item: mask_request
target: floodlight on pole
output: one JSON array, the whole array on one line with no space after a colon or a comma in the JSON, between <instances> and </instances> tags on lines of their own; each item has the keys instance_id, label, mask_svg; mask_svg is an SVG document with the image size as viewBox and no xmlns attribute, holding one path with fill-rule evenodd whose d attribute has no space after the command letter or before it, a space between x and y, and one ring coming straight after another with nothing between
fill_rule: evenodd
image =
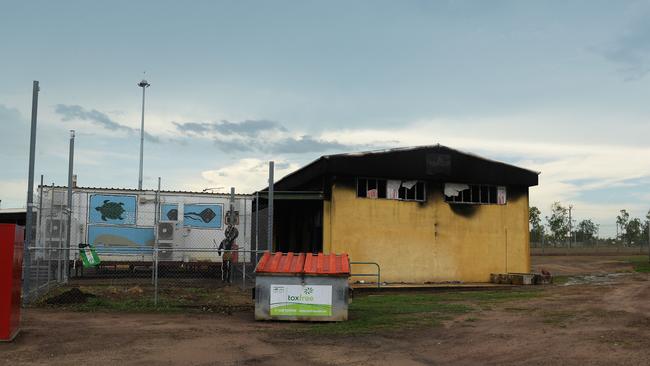
<instances>
[{"instance_id":1,"label":"floodlight on pole","mask_svg":"<svg viewBox=\"0 0 650 366\"><path fill-rule=\"evenodd\" d=\"M143 154L144 132L144 121L145 99L145 89L151 85L144 79L136 85L142 88L142 109L141 122L141 126L140 133L141 131L140 142L140 150L139 171L138 190L142 190L143 172Z\"/></svg>"}]
</instances>

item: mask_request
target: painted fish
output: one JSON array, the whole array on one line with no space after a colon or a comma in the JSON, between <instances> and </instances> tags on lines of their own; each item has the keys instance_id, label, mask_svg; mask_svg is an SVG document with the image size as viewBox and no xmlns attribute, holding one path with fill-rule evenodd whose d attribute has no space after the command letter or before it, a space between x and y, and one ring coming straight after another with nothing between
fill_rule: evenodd
<instances>
[{"instance_id":1,"label":"painted fish","mask_svg":"<svg viewBox=\"0 0 650 366\"><path fill-rule=\"evenodd\" d=\"M94 208L101 213L101 218L103 221L107 221L107 219L116 220L124 220L122 215L125 211L123 207L124 204L121 202L112 202L108 200L104 200L103 205Z\"/></svg>"},{"instance_id":2,"label":"painted fish","mask_svg":"<svg viewBox=\"0 0 650 366\"><path fill-rule=\"evenodd\" d=\"M204 223L208 223L210 222L217 216L215 212L210 208L205 209L199 213L193 212L185 212L184 214L184 218L186 218L199 221L200 220L204 222Z\"/></svg>"}]
</instances>

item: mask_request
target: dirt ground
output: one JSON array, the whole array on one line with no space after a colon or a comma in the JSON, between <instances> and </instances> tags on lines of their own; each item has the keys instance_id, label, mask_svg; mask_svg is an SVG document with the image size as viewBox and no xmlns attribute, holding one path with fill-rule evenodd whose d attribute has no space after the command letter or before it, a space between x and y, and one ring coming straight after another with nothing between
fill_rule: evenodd
<instances>
[{"instance_id":1,"label":"dirt ground","mask_svg":"<svg viewBox=\"0 0 650 366\"><path fill-rule=\"evenodd\" d=\"M554 275L569 275L592 274L600 274L624 272L630 272L634 269L631 264L622 260L622 256L606 256L598 255L592 256L579 255L575 256L532 256L531 259L533 271L541 271L541 269L545 269Z\"/></svg>"},{"instance_id":2,"label":"dirt ground","mask_svg":"<svg viewBox=\"0 0 650 366\"><path fill-rule=\"evenodd\" d=\"M444 322L442 326L379 332L370 335L329 337L318 335L291 334L296 324L253 321L251 312L241 312L230 315L214 314L152 314L75 312L49 309L26 309L23 319L23 331L14 343L0 344L0 365L67 365L91 363L95 365L414 365L456 364L461 365L501 365L505 364L548 365L649 365L650 359L650 275L637 273L609 274L615 272L628 271L632 268L618 259L600 257L533 257L534 267L539 266L584 280L545 287L541 296L525 300L516 300L498 304L491 308L459 315Z\"/></svg>"}]
</instances>

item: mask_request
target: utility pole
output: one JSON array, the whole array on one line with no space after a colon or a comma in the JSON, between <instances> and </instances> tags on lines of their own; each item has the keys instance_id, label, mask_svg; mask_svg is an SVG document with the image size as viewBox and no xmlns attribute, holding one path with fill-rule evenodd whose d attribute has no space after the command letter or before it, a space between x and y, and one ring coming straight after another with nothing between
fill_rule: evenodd
<instances>
[{"instance_id":1,"label":"utility pole","mask_svg":"<svg viewBox=\"0 0 650 366\"><path fill-rule=\"evenodd\" d=\"M274 192L274 162L270 160L269 164L268 195L268 218L267 247L267 251L273 252L273 219L274 215L273 210L273 204L274 200L273 196Z\"/></svg>"},{"instance_id":2,"label":"utility pole","mask_svg":"<svg viewBox=\"0 0 650 366\"><path fill-rule=\"evenodd\" d=\"M32 233L33 219L33 195L34 175L35 153L37 122L38 94L40 90L38 81L33 81L33 89L32 108L31 119L30 148L28 174L27 200L26 215L26 226L25 241L23 251L24 262L23 271L23 297L26 304L29 299L30 257L30 252L29 248L33 243Z\"/></svg>"},{"instance_id":3,"label":"utility pole","mask_svg":"<svg viewBox=\"0 0 650 366\"><path fill-rule=\"evenodd\" d=\"M141 126L140 133L141 131L140 142L140 150L139 171L138 190L142 191L143 171L143 154L144 132L144 122L145 100L145 90L151 85L144 79L139 83L137 85L142 88L142 107L141 122Z\"/></svg>"},{"instance_id":4,"label":"utility pole","mask_svg":"<svg viewBox=\"0 0 650 366\"><path fill-rule=\"evenodd\" d=\"M67 189L67 210L68 216L66 240L65 260L64 264L65 272L65 278L67 283L67 278L69 270L69 265L71 242L72 214L72 194L73 177L74 155L74 151L75 131L70 129L69 156L68 186Z\"/></svg>"}]
</instances>

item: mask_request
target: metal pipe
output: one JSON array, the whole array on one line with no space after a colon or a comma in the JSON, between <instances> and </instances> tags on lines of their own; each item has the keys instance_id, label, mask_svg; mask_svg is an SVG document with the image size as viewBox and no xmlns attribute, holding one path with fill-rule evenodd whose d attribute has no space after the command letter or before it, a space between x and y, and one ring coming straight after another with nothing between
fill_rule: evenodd
<instances>
[{"instance_id":1,"label":"metal pipe","mask_svg":"<svg viewBox=\"0 0 650 366\"><path fill-rule=\"evenodd\" d=\"M375 262L355 262L351 261L349 265L373 265L377 267L377 273L375 274L367 274L363 273L355 274L351 273L349 277L358 277L362 276L371 277L377 277L377 287L380 288L381 286L381 271L379 263Z\"/></svg>"},{"instance_id":2,"label":"metal pipe","mask_svg":"<svg viewBox=\"0 0 650 366\"><path fill-rule=\"evenodd\" d=\"M32 214L33 202L34 169L35 161L35 152L37 125L38 95L40 90L38 81L33 81L32 111L31 114L30 147L28 174L27 201L26 214L26 228L25 241L23 249L24 264L23 267L23 283L24 303L27 303L29 299L29 290L30 264L31 264L29 247L33 244L32 232L33 220Z\"/></svg>"}]
</instances>

